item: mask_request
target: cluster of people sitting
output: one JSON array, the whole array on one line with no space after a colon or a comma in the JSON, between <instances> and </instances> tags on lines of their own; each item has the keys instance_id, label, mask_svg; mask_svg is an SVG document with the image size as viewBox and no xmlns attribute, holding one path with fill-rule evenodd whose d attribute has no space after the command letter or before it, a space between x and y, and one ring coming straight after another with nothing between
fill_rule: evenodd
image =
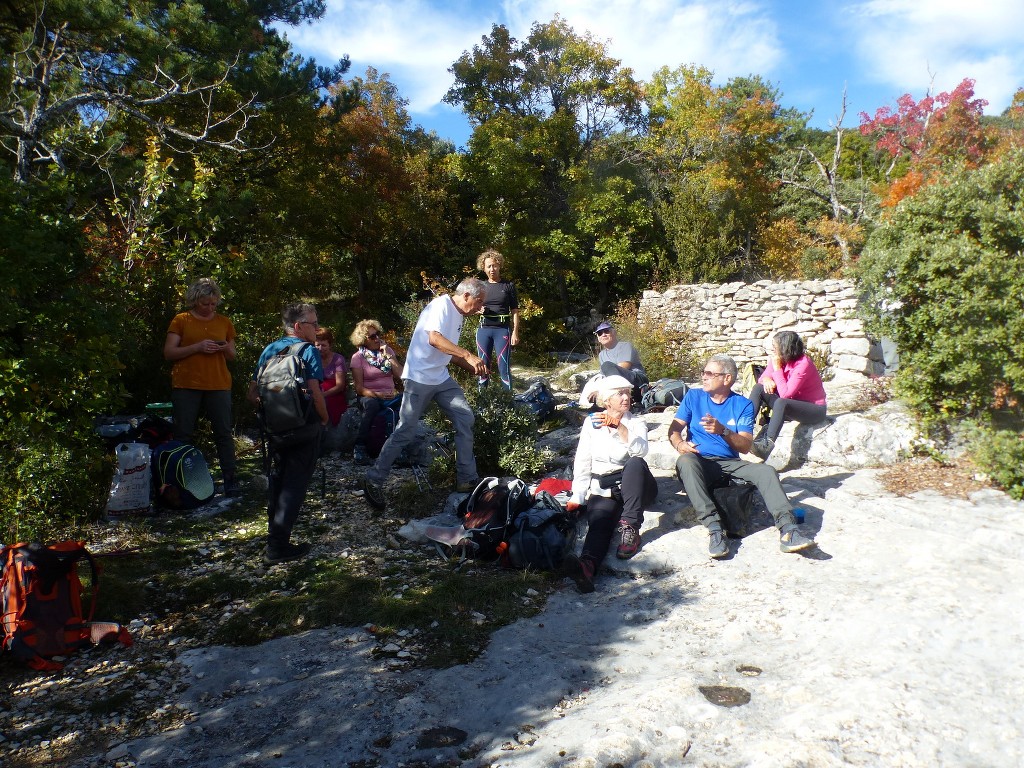
<instances>
[{"instance_id":1,"label":"cluster of people sitting","mask_svg":"<svg viewBox=\"0 0 1024 768\"><path fill-rule=\"evenodd\" d=\"M713 491L737 482L753 484L761 495L780 535L780 550L788 554L815 547L815 542L800 530L776 470L766 463L743 460L741 454L749 453L758 440L762 440L762 459L768 456L785 419L807 422L821 421L825 416L825 398L821 378L795 332L784 331L774 336L774 354L751 395L766 398L773 409L771 420L755 435L755 402L732 390L738 379L737 363L727 355L713 355L702 368L700 388L690 388L677 408L667 436L677 454L676 473L700 521L709 533L709 556L717 560L731 553ZM571 511L586 509L589 525L580 556L568 555L562 571L575 582L581 593L594 591L593 579L617 532L616 558L629 559L639 551L643 511L657 498L657 486L644 458L649 451L646 422L630 410L635 380L610 372L597 382L595 411L587 418L581 430L573 467ZM815 403L797 397L814 397Z\"/></svg>"},{"instance_id":2,"label":"cluster of people sitting","mask_svg":"<svg viewBox=\"0 0 1024 768\"><path fill-rule=\"evenodd\" d=\"M282 314L285 335L266 346L250 385L250 400L259 405L255 378L268 358L303 340L316 347L302 352L315 416L327 430L338 427L349 403L348 375L363 411L353 455L355 463L370 466L361 483L366 501L377 510L387 507L383 485L402 450L416 438L418 421L432 402L451 420L455 432L456 490L468 493L479 481L473 449L474 414L461 387L447 370L452 363L476 375L479 387L487 385L493 355L502 385L511 389L509 351L520 340L518 303L514 288L499 275L504 259L491 249L480 255L478 266L488 279L465 278L452 293L435 297L420 314L403 364L375 319L360 320L349 337L356 350L349 360L334 350L335 336L320 326L314 305L290 304ZM726 355L712 355L703 368L700 388L689 388L669 428L669 442L678 455L675 471L709 536L709 555L716 559L729 556L729 547L712 493L734 481L754 484L778 527L782 552L800 552L816 545L798 526L775 468L739 457L748 452L767 459L785 419L816 423L825 417L826 403L820 376L797 334L785 330L773 338L773 354L749 399L732 390L739 377L735 361ZM594 390L596 405L586 418L578 439L568 511L585 516L589 525L580 556L568 555L561 568L582 593L594 591L594 576L613 542L617 558L630 559L640 550L644 511L657 499L657 484L645 460L649 447L646 422L632 408L648 378L634 346L619 339L609 322L596 327L602 374ZM231 380L225 362L234 358L234 330L229 320L215 311L222 294L213 279L203 278L188 289L188 310L172 319L163 353L174 363L172 378L175 432L180 439L189 441L202 408L213 426L226 492L237 492L230 412ZM310 444L273 446L268 507L269 532L264 560L271 565L304 556L310 545L291 543L290 535L310 481L320 445L320 437ZM368 432L381 408L398 406L398 424L373 462L367 451ZM482 314L476 353L458 345L466 316ZM771 407L771 419L754 435L762 402Z\"/></svg>"}]
</instances>

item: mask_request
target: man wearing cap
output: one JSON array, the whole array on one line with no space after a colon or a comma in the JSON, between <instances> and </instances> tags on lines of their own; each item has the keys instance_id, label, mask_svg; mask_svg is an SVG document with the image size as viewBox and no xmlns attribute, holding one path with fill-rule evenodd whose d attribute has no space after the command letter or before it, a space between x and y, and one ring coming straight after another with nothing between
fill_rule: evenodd
<instances>
[{"instance_id":1,"label":"man wearing cap","mask_svg":"<svg viewBox=\"0 0 1024 768\"><path fill-rule=\"evenodd\" d=\"M641 387L649 382L636 348L629 342L618 340L615 329L608 322L601 322L594 331L602 348L599 354L600 370L604 376L621 376L628 380L633 387L633 401L639 402Z\"/></svg>"},{"instance_id":2,"label":"man wearing cap","mask_svg":"<svg viewBox=\"0 0 1024 768\"><path fill-rule=\"evenodd\" d=\"M727 486L733 478L753 484L760 493L780 533L780 550L787 553L796 552L815 546L815 542L801 533L776 470L767 464L750 462L740 459L739 454L749 452L753 441L753 406L750 400L731 390L738 376L734 359L726 355L713 355L702 370L702 387L688 390L669 428L669 442L679 455L676 464L677 475L697 513L698 519L709 531L709 557L716 559L727 557L730 551L726 541L721 519L711 495L716 488Z\"/></svg>"}]
</instances>

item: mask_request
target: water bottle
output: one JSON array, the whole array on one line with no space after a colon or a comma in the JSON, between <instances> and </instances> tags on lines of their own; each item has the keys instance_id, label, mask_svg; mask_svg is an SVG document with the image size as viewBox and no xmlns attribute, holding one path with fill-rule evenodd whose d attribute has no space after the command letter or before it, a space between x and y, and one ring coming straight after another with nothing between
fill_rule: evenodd
<instances>
[{"instance_id":1,"label":"water bottle","mask_svg":"<svg viewBox=\"0 0 1024 768\"><path fill-rule=\"evenodd\" d=\"M791 510L797 524L803 524L805 521L805 509L798 507Z\"/></svg>"}]
</instances>

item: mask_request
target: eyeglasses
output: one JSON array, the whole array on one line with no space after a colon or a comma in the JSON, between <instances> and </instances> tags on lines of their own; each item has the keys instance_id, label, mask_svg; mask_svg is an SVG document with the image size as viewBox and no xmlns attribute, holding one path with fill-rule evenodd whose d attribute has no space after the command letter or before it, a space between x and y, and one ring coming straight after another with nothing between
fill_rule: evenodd
<instances>
[{"instance_id":1,"label":"eyeglasses","mask_svg":"<svg viewBox=\"0 0 1024 768\"><path fill-rule=\"evenodd\" d=\"M710 378L719 376L723 376L728 375L724 372L716 372L707 370L703 370L701 374L701 378Z\"/></svg>"},{"instance_id":2,"label":"eyeglasses","mask_svg":"<svg viewBox=\"0 0 1024 768\"><path fill-rule=\"evenodd\" d=\"M369 340L377 340L380 338L380 334L375 332L376 333L370 334L366 337Z\"/></svg>"},{"instance_id":3,"label":"eyeglasses","mask_svg":"<svg viewBox=\"0 0 1024 768\"><path fill-rule=\"evenodd\" d=\"M604 329L596 332L596 335L599 336L607 335L611 334L611 329Z\"/></svg>"},{"instance_id":4,"label":"eyeglasses","mask_svg":"<svg viewBox=\"0 0 1024 768\"><path fill-rule=\"evenodd\" d=\"M307 324L312 326L315 328L320 328L320 326L318 322L314 321L310 321L302 320L303 321L298 321L298 324Z\"/></svg>"}]
</instances>

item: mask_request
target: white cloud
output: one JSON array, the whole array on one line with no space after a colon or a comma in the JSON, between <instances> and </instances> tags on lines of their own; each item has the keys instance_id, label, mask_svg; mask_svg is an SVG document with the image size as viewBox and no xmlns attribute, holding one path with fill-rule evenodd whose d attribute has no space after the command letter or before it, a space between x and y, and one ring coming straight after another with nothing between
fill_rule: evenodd
<instances>
[{"instance_id":1,"label":"white cloud","mask_svg":"<svg viewBox=\"0 0 1024 768\"><path fill-rule=\"evenodd\" d=\"M934 0L924 3L907 0L872 0L854 7L858 34L857 51L869 76L879 82L920 99L931 85L936 93L950 90L966 77L976 80L976 95L991 102L987 112L998 113L1008 105L1016 89L1024 85L1024 5L1017 0L975 0L967 4L959 0Z\"/></svg>"},{"instance_id":2,"label":"white cloud","mask_svg":"<svg viewBox=\"0 0 1024 768\"><path fill-rule=\"evenodd\" d=\"M329 2L326 16L314 25L289 29L288 36L297 48L325 63L336 61L347 53L352 61L351 74L360 75L369 66L392 75L392 80L400 83L400 93L409 100L412 111L425 112L436 106L453 82L447 68L463 53L490 31L491 22L477 11L470 15L453 2L442 8L421 0L402 0L386 4L364 0L340 2Z\"/></svg>"},{"instance_id":3,"label":"white cloud","mask_svg":"<svg viewBox=\"0 0 1024 768\"><path fill-rule=\"evenodd\" d=\"M434 109L452 83L448 68L466 50L479 43L495 23L504 23L515 37L523 39L534 22L548 22L559 13L577 33L590 32L597 40L609 43L609 53L634 71L636 78L647 80L658 67L695 63L713 70L717 82L736 75L767 72L783 55L776 41L776 25L761 5L750 2L713 3L670 0L618 0L597 4L589 0L509 0L505 3L456 0L443 4L426 0L401 0L387 4L362 0L330 0L325 17L314 25L288 29L288 36L297 48L326 64L348 54L353 62L352 72L359 75L369 65L391 74L413 111L426 112Z\"/></svg>"},{"instance_id":4,"label":"white cloud","mask_svg":"<svg viewBox=\"0 0 1024 768\"><path fill-rule=\"evenodd\" d=\"M511 0L507 5L510 28L524 35L533 21L548 22L558 12L577 33L590 32L598 41L607 42L609 53L633 70L637 78L647 80L657 68L694 64L707 67L715 73L717 82L733 76L764 72L774 67L782 54L776 40L776 26L760 4L749 2L693 2L681 3L676 0L612 0L598 4L588 0Z\"/></svg>"}]
</instances>

